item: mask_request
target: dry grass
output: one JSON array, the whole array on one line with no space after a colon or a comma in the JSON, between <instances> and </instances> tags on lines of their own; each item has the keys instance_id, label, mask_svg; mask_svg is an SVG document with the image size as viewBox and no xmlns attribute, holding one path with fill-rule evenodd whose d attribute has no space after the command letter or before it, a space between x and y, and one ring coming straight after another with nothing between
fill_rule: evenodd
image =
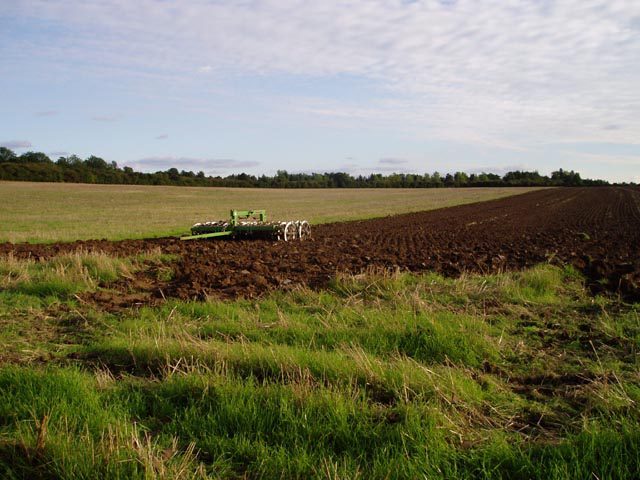
<instances>
[{"instance_id":1,"label":"dry grass","mask_svg":"<svg viewBox=\"0 0 640 480\"><path fill-rule=\"evenodd\" d=\"M203 220L225 218L231 208L248 209L265 208L272 219L306 219L313 223L369 218L393 214L433 209L500 198L533 190L529 188L407 189L309 189L299 190L107 185L13 182L0 182L0 241L21 242L47 242L102 238L115 239L152 237L185 233L192 223Z\"/></svg>"}]
</instances>

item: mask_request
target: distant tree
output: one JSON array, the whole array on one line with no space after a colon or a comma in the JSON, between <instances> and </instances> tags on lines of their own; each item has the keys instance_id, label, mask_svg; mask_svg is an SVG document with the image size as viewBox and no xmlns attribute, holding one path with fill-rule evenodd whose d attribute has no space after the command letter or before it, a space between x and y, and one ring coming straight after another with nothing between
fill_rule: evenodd
<instances>
[{"instance_id":1,"label":"distant tree","mask_svg":"<svg viewBox=\"0 0 640 480\"><path fill-rule=\"evenodd\" d=\"M180 174L177 168L171 168L166 171L166 177L167 175L169 179L174 181L179 179L180 178Z\"/></svg>"},{"instance_id":2,"label":"distant tree","mask_svg":"<svg viewBox=\"0 0 640 480\"><path fill-rule=\"evenodd\" d=\"M338 188L342 188L349 187L353 183L353 179L348 173L342 172L337 172L333 173L325 174L325 175L329 176L332 182L332 186Z\"/></svg>"},{"instance_id":3,"label":"distant tree","mask_svg":"<svg viewBox=\"0 0 640 480\"><path fill-rule=\"evenodd\" d=\"M96 156L92 155L83 162L88 167L95 170L105 170L111 167L104 159Z\"/></svg>"},{"instance_id":4,"label":"distant tree","mask_svg":"<svg viewBox=\"0 0 640 480\"><path fill-rule=\"evenodd\" d=\"M490 181L489 176L484 172L483 172L479 174L477 178L477 183L482 184L486 183Z\"/></svg>"},{"instance_id":5,"label":"distant tree","mask_svg":"<svg viewBox=\"0 0 640 480\"><path fill-rule=\"evenodd\" d=\"M36 152L30 151L22 154L19 158L19 163L52 163L50 158L45 154L41 152Z\"/></svg>"},{"instance_id":6,"label":"distant tree","mask_svg":"<svg viewBox=\"0 0 640 480\"><path fill-rule=\"evenodd\" d=\"M11 150L5 147L0 147L0 163L5 162L15 162L16 158L17 158L15 153Z\"/></svg>"},{"instance_id":7,"label":"distant tree","mask_svg":"<svg viewBox=\"0 0 640 480\"><path fill-rule=\"evenodd\" d=\"M456 172L454 175L454 184L457 188L458 187L466 186L469 181L469 179L468 175L464 172Z\"/></svg>"},{"instance_id":8,"label":"distant tree","mask_svg":"<svg viewBox=\"0 0 640 480\"><path fill-rule=\"evenodd\" d=\"M564 186L577 186L581 185L582 181L579 173L572 171L566 171L561 168L557 171L552 172L551 179L553 183Z\"/></svg>"},{"instance_id":9,"label":"distant tree","mask_svg":"<svg viewBox=\"0 0 640 480\"><path fill-rule=\"evenodd\" d=\"M443 182L446 188L447 187L453 187L454 185L454 176L449 173L447 173L445 177Z\"/></svg>"},{"instance_id":10,"label":"distant tree","mask_svg":"<svg viewBox=\"0 0 640 480\"><path fill-rule=\"evenodd\" d=\"M15 153L11 150L8 148L4 147L0 147L0 162L15 162L17 157Z\"/></svg>"},{"instance_id":11,"label":"distant tree","mask_svg":"<svg viewBox=\"0 0 640 480\"><path fill-rule=\"evenodd\" d=\"M604 180L581 179L579 172L558 169L549 177L540 175L537 171L511 171L502 177L493 173L468 174L460 171L442 177L437 171L432 174L394 173L387 175L373 173L367 176L359 175L355 177L345 172L305 173L290 173L285 170L278 170L274 176L262 175L258 177L246 173L234 174L224 177L206 176L204 171L195 172L173 168L153 173L138 172L127 166L120 168L115 161L108 162L98 156L92 155L84 161L76 155L60 156L54 164L47 155L41 152L27 152L19 156L7 147L0 147L0 180L13 180L152 185L187 185L280 188L362 188L366 187L381 188L430 188L475 186L530 185L585 186L608 185Z\"/></svg>"},{"instance_id":12,"label":"distant tree","mask_svg":"<svg viewBox=\"0 0 640 480\"><path fill-rule=\"evenodd\" d=\"M540 175L537 171L511 171L506 173L502 179L506 184L513 185L532 186L544 184L549 181L548 177L544 177Z\"/></svg>"},{"instance_id":13,"label":"distant tree","mask_svg":"<svg viewBox=\"0 0 640 480\"><path fill-rule=\"evenodd\" d=\"M84 165L84 164L83 160L77 155L73 154L67 157L67 162L68 160L69 164L75 167L80 167Z\"/></svg>"}]
</instances>

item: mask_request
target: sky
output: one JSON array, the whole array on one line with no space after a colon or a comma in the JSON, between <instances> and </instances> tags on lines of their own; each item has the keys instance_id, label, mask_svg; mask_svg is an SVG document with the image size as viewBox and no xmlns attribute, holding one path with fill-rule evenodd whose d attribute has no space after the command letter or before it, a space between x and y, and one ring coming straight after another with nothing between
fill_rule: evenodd
<instances>
[{"instance_id":1,"label":"sky","mask_svg":"<svg viewBox=\"0 0 640 480\"><path fill-rule=\"evenodd\" d=\"M150 173L172 167L225 176L233 173L272 174L282 169L292 172L344 171L352 174L454 171L503 173L516 169L537 170L544 175L559 168L577 170L586 178L640 182L640 1L628 0L186 0L0 0L0 144L19 153L42 150L54 159L74 153L85 159L91 154Z\"/></svg>"}]
</instances>

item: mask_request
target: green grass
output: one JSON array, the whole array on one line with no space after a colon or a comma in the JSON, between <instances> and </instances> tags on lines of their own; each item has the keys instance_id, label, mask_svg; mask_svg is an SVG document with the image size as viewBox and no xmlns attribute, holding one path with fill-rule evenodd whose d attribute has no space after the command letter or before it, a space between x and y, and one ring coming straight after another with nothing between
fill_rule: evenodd
<instances>
[{"instance_id":1,"label":"green grass","mask_svg":"<svg viewBox=\"0 0 640 480\"><path fill-rule=\"evenodd\" d=\"M266 209L270 219L305 219L313 223L370 218L400 213L433 209L499 198L534 190L530 188L407 189L310 189L294 190L108 185L12 182L0 182L0 241L23 242L41 242L70 241L81 239L122 239L184 234L194 222L228 218L230 209Z\"/></svg>"},{"instance_id":2,"label":"green grass","mask_svg":"<svg viewBox=\"0 0 640 480\"><path fill-rule=\"evenodd\" d=\"M144 252L134 258L125 259L112 257L102 252L95 252L89 253L82 251L55 256L51 259L42 261L31 259L17 259L11 254L0 258L0 288L5 291L25 294L40 297L52 296L65 298L86 290L95 290L98 285L113 282L122 277L131 277L135 271L141 269L145 262L160 262L169 260L170 256L162 254L157 250L153 252Z\"/></svg>"},{"instance_id":3,"label":"green grass","mask_svg":"<svg viewBox=\"0 0 640 480\"><path fill-rule=\"evenodd\" d=\"M53 355L63 354L76 338L88 335L90 319L96 316L92 310L82 312L82 294L96 291L104 284L111 284L118 279L131 278L137 271L162 264L166 270L174 257L155 251L141 252L136 257L124 258L111 257L101 252L88 253L83 251L64 254L46 260L18 259L10 255L0 258L0 360L20 358L33 360L48 359ZM56 345L48 344L54 339L58 340Z\"/></svg>"},{"instance_id":4,"label":"green grass","mask_svg":"<svg viewBox=\"0 0 640 480\"><path fill-rule=\"evenodd\" d=\"M524 272L446 279L434 274L383 273L336 279L326 291L275 292L259 300L190 302L168 301L159 306L105 312L90 301L91 293L108 287L108 282L145 266L141 259L112 259L84 254L41 262L5 260L0 271L0 344L0 476L6 478L448 478L633 479L640 473L640 383L638 357L640 346L640 310L611 298L587 296L577 272L544 264ZM67 289L36 288L57 278L72 285L73 296ZM152 262L169 262L152 254Z\"/></svg>"}]
</instances>

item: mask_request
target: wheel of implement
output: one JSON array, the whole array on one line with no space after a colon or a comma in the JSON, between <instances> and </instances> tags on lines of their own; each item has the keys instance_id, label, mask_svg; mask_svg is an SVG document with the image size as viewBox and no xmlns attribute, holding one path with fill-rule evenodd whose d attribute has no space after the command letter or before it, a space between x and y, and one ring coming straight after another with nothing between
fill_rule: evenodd
<instances>
[{"instance_id":1,"label":"wheel of implement","mask_svg":"<svg viewBox=\"0 0 640 480\"><path fill-rule=\"evenodd\" d=\"M283 232L283 240L285 241L289 241L294 240L297 238L298 230L294 222L288 222L284 225Z\"/></svg>"},{"instance_id":2,"label":"wheel of implement","mask_svg":"<svg viewBox=\"0 0 640 480\"><path fill-rule=\"evenodd\" d=\"M311 236L311 229L310 225L307 221L303 220L303 221L298 222L298 237L301 241L302 240Z\"/></svg>"}]
</instances>

